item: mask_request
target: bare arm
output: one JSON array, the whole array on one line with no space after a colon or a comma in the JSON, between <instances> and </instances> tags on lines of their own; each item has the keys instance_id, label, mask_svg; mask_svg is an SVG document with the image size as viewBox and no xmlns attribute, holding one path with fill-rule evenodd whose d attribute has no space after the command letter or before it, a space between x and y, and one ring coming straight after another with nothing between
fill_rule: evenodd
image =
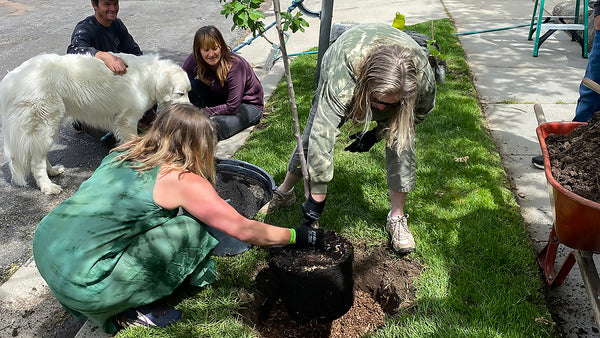
<instances>
[{"instance_id":1,"label":"bare arm","mask_svg":"<svg viewBox=\"0 0 600 338\"><path fill-rule=\"evenodd\" d=\"M291 235L290 229L275 226L245 218L219 196L211 184L205 179L195 174L187 173L173 170L166 174L159 174L153 192L155 202L160 206L167 209L182 207L199 220L209 226L213 227L242 241L257 245L285 245L289 243Z\"/></svg>"},{"instance_id":2,"label":"bare arm","mask_svg":"<svg viewBox=\"0 0 600 338\"><path fill-rule=\"evenodd\" d=\"M108 52L98 51L95 55L95 57L103 61L105 64L114 74L119 75L125 74L127 70L127 65L124 60Z\"/></svg>"}]
</instances>

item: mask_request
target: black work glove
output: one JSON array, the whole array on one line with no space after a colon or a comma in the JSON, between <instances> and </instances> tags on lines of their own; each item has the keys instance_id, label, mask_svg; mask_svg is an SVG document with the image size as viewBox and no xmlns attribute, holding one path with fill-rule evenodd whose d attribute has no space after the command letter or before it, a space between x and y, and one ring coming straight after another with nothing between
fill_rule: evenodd
<instances>
[{"instance_id":1,"label":"black work glove","mask_svg":"<svg viewBox=\"0 0 600 338\"><path fill-rule=\"evenodd\" d=\"M368 151L371 147L379 141L377 138L377 131L373 129L364 133L358 132L349 136L349 140L356 140L347 146L344 150L352 152L364 152Z\"/></svg>"},{"instance_id":2,"label":"black work glove","mask_svg":"<svg viewBox=\"0 0 600 338\"><path fill-rule=\"evenodd\" d=\"M302 205L302 210L304 218L311 223L317 221L320 217L320 216L323 211L325 204L326 199L320 202L315 201L309 193L309 197Z\"/></svg>"},{"instance_id":3,"label":"black work glove","mask_svg":"<svg viewBox=\"0 0 600 338\"><path fill-rule=\"evenodd\" d=\"M315 229L310 226L311 222L306 222L301 225L295 228L296 236L296 240L295 244L300 247L312 246L319 247L323 246L324 240L324 230L319 228Z\"/></svg>"}]
</instances>

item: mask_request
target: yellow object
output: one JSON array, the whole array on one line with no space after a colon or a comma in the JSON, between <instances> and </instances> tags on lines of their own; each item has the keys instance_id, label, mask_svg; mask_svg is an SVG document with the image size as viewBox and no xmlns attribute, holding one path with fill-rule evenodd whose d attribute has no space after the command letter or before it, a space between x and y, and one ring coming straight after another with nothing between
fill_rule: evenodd
<instances>
[{"instance_id":1,"label":"yellow object","mask_svg":"<svg viewBox=\"0 0 600 338\"><path fill-rule=\"evenodd\" d=\"M398 29L402 30L404 29L405 21L405 16L402 14L398 12L396 12L396 15L393 21L392 26Z\"/></svg>"}]
</instances>

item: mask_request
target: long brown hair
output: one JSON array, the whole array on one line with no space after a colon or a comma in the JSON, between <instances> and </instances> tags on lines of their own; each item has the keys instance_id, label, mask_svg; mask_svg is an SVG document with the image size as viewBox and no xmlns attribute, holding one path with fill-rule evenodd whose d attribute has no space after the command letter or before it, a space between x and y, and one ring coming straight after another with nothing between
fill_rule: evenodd
<instances>
[{"instance_id":1,"label":"long brown hair","mask_svg":"<svg viewBox=\"0 0 600 338\"><path fill-rule=\"evenodd\" d=\"M194 37L193 48L193 53L198 66L197 69L197 75L200 80L210 86L210 81L205 76L210 67L201 56L201 49L210 49L216 46L220 47L221 54L221 58L218 63L215 72L218 80L222 86L224 85L229 71L231 67L233 54L228 46L219 30L213 26L203 26L197 30Z\"/></svg>"},{"instance_id":2,"label":"long brown hair","mask_svg":"<svg viewBox=\"0 0 600 338\"><path fill-rule=\"evenodd\" d=\"M356 73L357 81L352 100L352 109L348 117L355 123L364 123L366 132L373 117L370 99L373 93L384 95L400 95L401 99L399 103L390 109L395 109L389 121L385 134L387 145L392 146L396 141L396 149L398 153L411 147L414 136L414 109L419 88L417 72L412 51L397 44L391 45L378 45L368 54L358 68Z\"/></svg>"},{"instance_id":3,"label":"long brown hair","mask_svg":"<svg viewBox=\"0 0 600 338\"><path fill-rule=\"evenodd\" d=\"M142 136L137 136L113 150L123 152L115 158L120 163L131 161L130 167L141 172L160 166L166 171L175 170L197 174L214 184L215 180L215 163L214 156L217 142L216 129L210 118L194 105L187 103L176 103L167 107L160 113L150 129Z\"/></svg>"}]
</instances>

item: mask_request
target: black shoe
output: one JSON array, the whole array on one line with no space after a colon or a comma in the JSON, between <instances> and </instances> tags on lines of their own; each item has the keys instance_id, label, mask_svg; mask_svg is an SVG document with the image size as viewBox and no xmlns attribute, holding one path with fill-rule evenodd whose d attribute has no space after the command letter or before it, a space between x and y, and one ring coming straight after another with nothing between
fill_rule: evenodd
<instances>
[{"instance_id":1,"label":"black shoe","mask_svg":"<svg viewBox=\"0 0 600 338\"><path fill-rule=\"evenodd\" d=\"M183 317L182 312L157 303L151 304L127 310L119 314L115 318L116 323L123 328L138 326L155 327L166 327L173 323L178 321Z\"/></svg>"},{"instance_id":2,"label":"black shoe","mask_svg":"<svg viewBox=\"0 0 600 338\"><path fill-rule=\"evenodd\" d=\"M534 166L535 167L539 169L544 169L544 160L543 155L539 155L532 158L532 163Z\"/></svg>"}]
</instances>

